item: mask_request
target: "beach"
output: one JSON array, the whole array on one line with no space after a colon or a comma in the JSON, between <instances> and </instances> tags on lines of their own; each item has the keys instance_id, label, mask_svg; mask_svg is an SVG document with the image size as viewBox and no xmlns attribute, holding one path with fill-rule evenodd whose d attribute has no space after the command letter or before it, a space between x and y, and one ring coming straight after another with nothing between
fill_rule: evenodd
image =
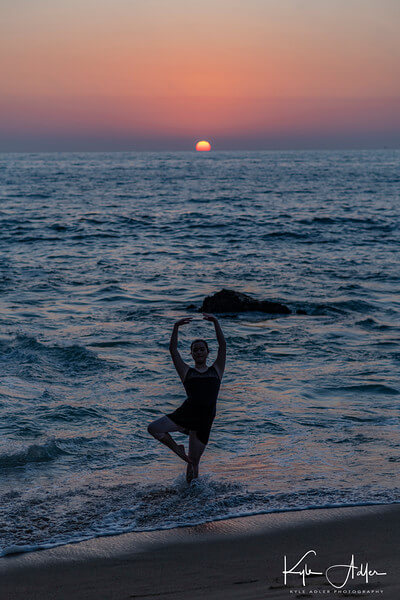
<instances>
[{"instance_id":1,"label":"beach","mask_svg":"<svg viewBox=\"0 0 400 600\"><path fill-rule=\"evenodd\" d=\"M1 241L0 396L0 557L3 598L33 598L224 597L263 598L290 594L283 582L283 555L291 562L313 548L318 554L309 561L321 573L331 565L367 561L377 570L395 573L393 551L399 489L398 399L400 395L399 296L398 151L215 152L199 159L192 153L66 153L2 155L0 167L8 175L2 187ZM200 318L203 299L226 288L287 307L285 314L256 312L217 313L227 344L227 359L209 442L200 462L200 478L187 486L184 463L148 433L148 424L180 407L187 395L171 359L169 343L175 321L189 315L195 318L179 332L178 349L187 365L194 363L190 351L192 339L205 339L210 346L209 365L218 357L214 326ZM397 577L388 575L380 578L387 597ZM289 575L288 585L302 584L301 576ZM188 444L184 433L172 434L179 444ZM307 583L330 589L315 577Z\"/></svg>"},{"instance_id":2,"label":"beach","mask_svg":"<svg viewBox=\"0 0 400 600\"><path fill-rule=\"evenodd\" d=\"M345 597L382 597L386 600L396 600L400 594L400 555L397 548L400 535L400 507L396 505L350 507L284 512L245 517L162 531L132 533L95 539L51 549L1 558L1 600L47 600L86 599L123 600L131 598L217 599L224 598L255 600L266 598ZM324 574L306 576L304 586L301 575L288 574L286 586L283 577L283 558L287 555L287 571L300 570L306 561L310 570ZM370 575L369 579L348 569L353 554L355 566L379 573ZM294 566L311 549L317 554L310 555L295 570ZM330 579L338 588L326 580L325 570L332 566ZM347 565L340 569L335 565Z\"/></svg>"}]
</instances>

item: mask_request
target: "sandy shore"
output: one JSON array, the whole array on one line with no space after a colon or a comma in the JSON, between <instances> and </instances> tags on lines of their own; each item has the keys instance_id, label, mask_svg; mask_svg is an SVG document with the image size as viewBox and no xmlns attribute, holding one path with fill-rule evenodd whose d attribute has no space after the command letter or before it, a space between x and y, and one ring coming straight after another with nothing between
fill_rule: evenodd
<instances>
[{"instance_id":1,"label":"sandy shore","mask_svg":"<svg viewBox=\"0 0 400 600\"><path fill-rule=\"evenodd\" d=\"M0 558L0 600L68 600L183 599L199 600L228 599L256 600L269 598L364 597L400 600L400 505L311 510L255 516L160 532L136 533L97 539L52 549ZM367 584L365 576L354 574L341 589L333 587L326 579L325 571L329 566L350 564L353 553L355 566L368 563L369 570L388 574L371 575ZM304 587L300 575L288 574L286 586L283 580L283 556L287 556L287 570L291 570L308 550L315 550L317 554L306 559L309 568L324 574L308 576ZM337 585L344 583L349 567L330 569L330 580Z\"/></svg>"}]
</instances>

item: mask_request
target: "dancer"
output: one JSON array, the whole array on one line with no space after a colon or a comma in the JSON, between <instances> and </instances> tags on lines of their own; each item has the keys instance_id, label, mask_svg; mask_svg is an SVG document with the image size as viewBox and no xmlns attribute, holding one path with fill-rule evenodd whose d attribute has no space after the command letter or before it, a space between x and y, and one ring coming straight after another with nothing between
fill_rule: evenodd
<instances>
[{"instance_id":1,"label":"dancer","mask_svg":"<svg viewBox=\"0 0 400 600\"><path fill-rule=\"evenodd\" d=\"M152 422L148 427L148 432L154 437L168 447L187 463L186 478L189 484L193 478L198 478L199 461L208 442L211 428L216 412L216 403L222 377L224 372L226 356L226 342L220 325L216 317L210 314L203 313L203 319L213 322L218 343L218 355L212 366L207 367L207 360L209 349L206 341L202 339L194 339L191 344L191 354L194 361L194 368L184 362L178 350L178 330L180 326L190 323L193 317L184 317L175 323L171 337L169 348L173 362L187 393L187 398L178 409ZM178 445L168 432L178 431L189 435L189 450L187 455L184 445Z\"/></svg>"}]
</instances>

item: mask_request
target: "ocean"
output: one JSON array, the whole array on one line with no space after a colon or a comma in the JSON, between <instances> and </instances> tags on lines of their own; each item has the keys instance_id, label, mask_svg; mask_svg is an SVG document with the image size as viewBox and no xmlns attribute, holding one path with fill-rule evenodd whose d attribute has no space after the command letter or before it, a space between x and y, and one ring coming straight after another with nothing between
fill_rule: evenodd
<instances>
[{"instance_id":1,"label":"ocean","mask_svg":"<svg viewBox=\"0 0 400 600\"><path fill-rule=\"evenodd\" d=\"M310 508L399 502L400 296L400 150L366 151L218 152L0 154L0 376L0 555L29 551L122 532L164 529L253 514ZM206 296L225 288L288 305L291 315L270 315L262 313L221 314L219 319L227 341L227 363L210 440L200 464L200 479L186 484L184 463L147 433L148 423L179 406L186 396L170 357L168 347L174 321L187 314L198 318L180 329L179 350L189 363L190 341L198 336L209 340L211 363L217 350L213 324L202 320L197 310ZM188 441L184 434L174 434L180 443Z\"/></svg>"}]
</instances>

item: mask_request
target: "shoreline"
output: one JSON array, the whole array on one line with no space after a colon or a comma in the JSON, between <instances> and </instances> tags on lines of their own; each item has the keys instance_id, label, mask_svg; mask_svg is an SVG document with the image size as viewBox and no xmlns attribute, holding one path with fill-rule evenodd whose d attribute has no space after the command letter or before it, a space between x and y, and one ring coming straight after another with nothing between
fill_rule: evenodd
<instances>
[{"instance_id":1,"label":"shoreline","mask_svg":"<svg viewBox=\"0 0 400 600\"><path fill-rule=\"evenodd\" d=\"M38 547L20 546L21 550L10 552L0 556L0 572L1 574L3 563L3 559L13 562L14 557L17 565L21 559L21 564L25 561L24 556L34 554L36 557L40 555L52 556L58 560L63 556L62 548L68 547L68 554L71 546L78 546L78 556L81 550L88 545L102 546L101 541L104 538L113 538L117 539L126 536L137 537L137 542L139 545L147 542L155 536L159 540L160 538L165 539L171 535L178 540L181 536L177 533L181 530L197 528L217 526L222 523L226 530L235 530L236 528L229 525L231 521L244 519L246 524L249 525L253 519L266 517L268 521L268 515L306 512L339 510L352 508L354 509L388 507L400 505L400 502L382 503L347 504L341 505L313 506L301 508L275 509L268 512L240 515L235 515L227 517L220 517L213 520L198 523L177 525L161 529L135 530L123 532L104 533L99 535L80 540L73 540L63 543L50 544L47 548L45 543Z\"/></svg>"},{"instance_id":2,"label":"shoreline","mask_svg":"<svg viewBox=\"0 0 400 600\"><path fill-rule=\"evenodd\" d=\"M379 595L389 600L400 598L400 557L397 549L400 536L400 506L396 504L332 508L307 509L234 518L179 528L105 536L43 550L5 556L0 559L1 581L0 600L77 599L170 598L223 598L227 597L249 599L265 598L316 597L316 593L310 593L310 584L321 595L343 595L343 589L358 590L357 594ZM299 575L288 575L288 586L283 585L283 555L295 564L310 549L317 551L316 557L309 557L309 567L323 574L328 566L348 563L355 555L355 565L368 563L370 569L388 575L372 576L368 584L363 577L355 577L349 588L336 589L321 575L309 577L305 588Z\"/></svg>"}]
</instances>

